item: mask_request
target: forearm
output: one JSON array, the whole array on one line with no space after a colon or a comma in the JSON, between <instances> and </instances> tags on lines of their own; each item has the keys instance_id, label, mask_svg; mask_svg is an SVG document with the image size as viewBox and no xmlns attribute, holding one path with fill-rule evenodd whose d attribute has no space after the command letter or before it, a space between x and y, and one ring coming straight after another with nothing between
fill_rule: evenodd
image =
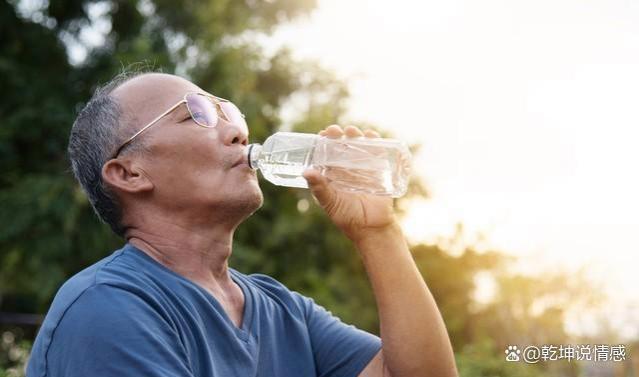
<instances>
[{"instance_id":1,"label":"forearm","mask_svg":"<svg viewBox=\"0 0 639 377\"><path fill-rule=\"evenodd\" d=\"M397 223L392 226L360 237L355 242L364 264L377 302L380 321L380 331L383 345L382 349L384 362L393 377L444 376L457 376L454 357L446 329L433 297L415 265L401 230Z\"/></svg>"}]
</instances>

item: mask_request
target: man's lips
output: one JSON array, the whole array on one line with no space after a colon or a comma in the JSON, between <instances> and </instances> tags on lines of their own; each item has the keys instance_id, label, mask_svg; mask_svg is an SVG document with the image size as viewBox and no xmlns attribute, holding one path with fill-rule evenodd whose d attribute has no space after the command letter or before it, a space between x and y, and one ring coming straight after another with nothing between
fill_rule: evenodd
<instances>
[{"instance_id":1,"label":"man's lips","mask_svg":"<svg viewBox=\"0 0 639 377\"><path fill-rule=\"evenodd\" d=\"M236 167L240 165L244 165L248 166L247 159L246 161L246 157L243 153L232 166L232 168Z\"/></svg>"}]
</instances>

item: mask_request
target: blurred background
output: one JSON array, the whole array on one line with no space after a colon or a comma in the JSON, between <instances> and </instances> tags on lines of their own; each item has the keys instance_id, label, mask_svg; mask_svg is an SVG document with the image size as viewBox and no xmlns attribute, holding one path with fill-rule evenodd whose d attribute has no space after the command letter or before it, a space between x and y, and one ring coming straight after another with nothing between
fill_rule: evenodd
<instances>
[{"instance_id":1,"label":"blurred background","mask_svg":"<svg viewBox=\"0 0 639 377\"><path fill-rule=\"evenodd\" d=\"M181 2L162 0L0 0L0 358L0 377L21 375L39 325L57 289L68 278L124 244L97 220L69 170L65 150L71 123L95 87L125 69L150 69L182 75L214 94L233 100L247 116L252 142L260 142L279 129L314 133L333 123L378 129L383 135L409 141L414 153L414 177L408 194L395 203L415 259L444 316L462 376L639 376L639 363L633 354L639 344L638 254L639 214L637 161L639 132L639 2L628 0L446 1L316 0L190 0ZM245 273L267 273L325 306L342 320L377 334L377 310L363 268L351 244L332 226L306 190L277 187L261 179L265 206L238 229L231 266ZM624 345L625 361L550 361L533 364L505 361L507 346L578 345Z\"/></svg>"}]
</instances>

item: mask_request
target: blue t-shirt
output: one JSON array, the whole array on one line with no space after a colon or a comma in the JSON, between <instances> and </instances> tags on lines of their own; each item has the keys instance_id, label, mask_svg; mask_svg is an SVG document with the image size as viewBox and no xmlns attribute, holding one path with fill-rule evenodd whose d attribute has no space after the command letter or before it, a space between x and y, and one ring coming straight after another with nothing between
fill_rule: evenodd
<instances>
[{"instance_id":1,"label":"blue t-shirt","mask_svg":"<svg viewBox=\"0 0 639 377\"><path fill-rule=\"evenodd\" d=\"M34 343L27 370L27 377L97 377L102 376L189 377L254 377L357 376L382 347L378 337L345 324L308 298L289 290L279 282L265 275L244 275L230 268L231 277L241 288L246 298L241 328L236 327L213 296L204 289L160 264L143 252L128 244L124 248L77 274L63 285L56 296Z\"/></svg>"}]
</instances>

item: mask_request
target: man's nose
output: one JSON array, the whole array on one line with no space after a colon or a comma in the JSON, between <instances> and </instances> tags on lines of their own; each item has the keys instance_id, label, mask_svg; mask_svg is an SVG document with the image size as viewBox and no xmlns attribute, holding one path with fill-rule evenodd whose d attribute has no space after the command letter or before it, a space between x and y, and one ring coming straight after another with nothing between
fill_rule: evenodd
<instances>
[{"instance_id":1,"label":"man's nose","mask_svg":"<svg viewBox=\"0 0 639 377\"><path fill-rule=\"evenodd\" d=\"M238 125L231 123L226 123L221 127L223 130L223 136L224 144L228 146L235 144L248 145L248 130L246 126L242 125Z\"/></svg>"}]
</instances>

